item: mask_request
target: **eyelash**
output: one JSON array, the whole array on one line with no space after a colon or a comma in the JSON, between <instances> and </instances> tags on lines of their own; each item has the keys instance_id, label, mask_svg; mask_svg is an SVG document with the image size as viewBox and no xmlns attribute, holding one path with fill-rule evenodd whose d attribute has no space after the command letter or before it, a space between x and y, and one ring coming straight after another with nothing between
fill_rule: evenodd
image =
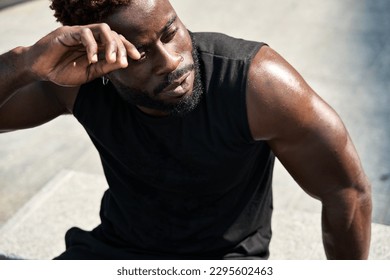
<instances>
[{"instance_id":1,"label":"eyelash","mask_svg":"<svg viewBox=\"0 0 390 280\"><path fill-rule=\"evenodd\" d=\"M164 36L166 37L162 39L162 43L164 44L169 42L174 38L177 33L179 29L177 28L175 28L166 35L168 36Z\"/></svg>"},{"instance_id":2,"label":"eyelash","mask_svg":"<svg viewBox=\"0 0 390 280\"><path fill-rule=\"evenodd\" d=\"M179 29L180 28L174 28L174 29L161 39L161 41L165 46L165 44L170 42L175 36L177 33ZM140 50L139 51L141 55L141 58L137 61L140 62L144 61L147 57L148 51L149 53L148 49L142 50L142 47L136 49Z\"/></svg>"}]
</instances>

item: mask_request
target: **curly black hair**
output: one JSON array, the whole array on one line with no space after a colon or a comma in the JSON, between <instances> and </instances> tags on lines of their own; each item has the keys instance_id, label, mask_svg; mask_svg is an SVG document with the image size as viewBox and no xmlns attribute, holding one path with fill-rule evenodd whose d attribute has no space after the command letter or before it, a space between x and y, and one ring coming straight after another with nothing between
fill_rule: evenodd
<instances>
[{"instance_id":1,"label":"curly black hair","mask_svg":"<svg viewBox=\"0 0 390 280\"><path fill-rule=\"evenodd\" d=\"M121 6L126 6L131 4L132 0L51 0L50 8L54 11L54 15L58 21L64 25L83 25L103 22L105 18L115 9Z\"/></svg>"}]
</instances>

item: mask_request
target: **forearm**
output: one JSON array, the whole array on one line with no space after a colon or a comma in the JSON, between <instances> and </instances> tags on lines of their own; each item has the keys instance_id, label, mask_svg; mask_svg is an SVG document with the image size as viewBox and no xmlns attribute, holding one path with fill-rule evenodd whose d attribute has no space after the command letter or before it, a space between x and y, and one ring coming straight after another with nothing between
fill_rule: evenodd
<instances>
[{"instance_id":1,"label":"forearm","mask_svg":"<svg viewBox=\"0 0 390 280\"><path fill-rule=\"evenodd\" d=\"M322 223L323 241L326 254L328 259L367 259L369 253L371 233L371 216L372 208L371 193L369 183L358 190L344 190L338 197L333 197L333 201L323 203Z\"/></svg>"},{"instance_id":2,"label":"forearm","mask_svg":"<svg viewBox=\"0 0 390 280\"><path fill-rule=\"evenodd\" d=\"M0 56L0 107L6 103L12 96L17 90L33 82L34 82L34 76L30 73L28 65L26 61L26 55L28 48L22 47L18 47Z\"/></svg>"}]
</instances>

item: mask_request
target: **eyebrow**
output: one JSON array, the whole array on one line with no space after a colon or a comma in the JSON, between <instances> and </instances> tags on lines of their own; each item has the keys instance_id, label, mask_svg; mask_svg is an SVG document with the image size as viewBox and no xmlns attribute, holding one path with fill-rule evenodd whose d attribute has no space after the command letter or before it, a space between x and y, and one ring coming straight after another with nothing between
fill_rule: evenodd
<instances>
[{"instance_id":1,"label":"eyebrow","mask_svg":"<svg viewBox=\"0 0 390 280\"><path fill-rule=\"evenodd\" d=\"M165 25L158 33L160 35L168 31L169 29L172 25L177 19L177 15L176 14L172 16ZM135 47L138 49L143 48L147 48L153 43L151 42L143 44Z\"/></svg>"},{"instance_id":2,"label":"eyebrow","mask_svg":"<svg viewBox=\"0 0 390 280\"><path fill-rule=\"evenodd\" d=\"M172 16L172 17L161 30L160 33L161 34L167 31L170 27L176 20L177 19L177 15L176 14Z\"/></svg>"}]
</instances>

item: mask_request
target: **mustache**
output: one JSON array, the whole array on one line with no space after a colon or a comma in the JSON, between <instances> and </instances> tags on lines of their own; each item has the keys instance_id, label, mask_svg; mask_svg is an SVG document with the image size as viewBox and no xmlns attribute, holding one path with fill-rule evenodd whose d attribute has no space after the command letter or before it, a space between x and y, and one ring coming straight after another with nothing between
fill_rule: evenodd
<instances>
[{"instance_id":1,"label":"mustache","mask_svg":"<svg viewBox=\"0 0 390 280\"><path fill-rule=\"evenodd\" d=\"M193 64L188 64L181 68L172 72L165 77L162 83L158 86L157 86L153 92L154 95L156 96L163 91L166 87L170 85L176 80L183 76L185 74L195 69L195 65Z\"/></svg>"}]
</instances>

